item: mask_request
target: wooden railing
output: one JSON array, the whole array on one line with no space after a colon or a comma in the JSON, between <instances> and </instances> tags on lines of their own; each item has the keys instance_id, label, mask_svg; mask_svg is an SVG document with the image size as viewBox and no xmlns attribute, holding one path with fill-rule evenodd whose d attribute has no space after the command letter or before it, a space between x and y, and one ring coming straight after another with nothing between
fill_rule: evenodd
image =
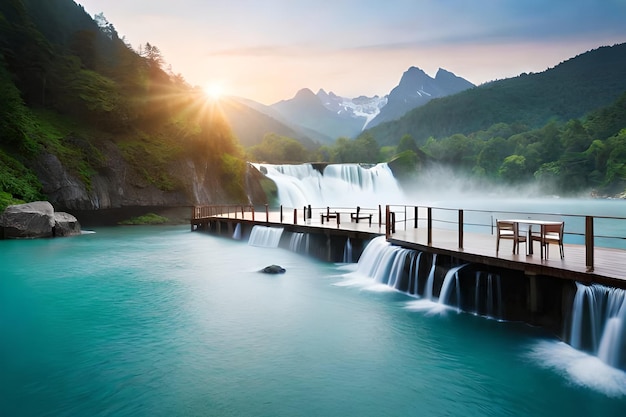
<instances>
[{"instance_id":1,"label":"wooden railing","mask_svg":"<svg viewBox=\"0 0 626 417\"><path fill-rule=\"evenodd\" d=\"M626 217L592 216L552 213L475 210L428 206L386 205L383 209L380 205L376 208L360 208L360 214L372 214L372 225L385 226L385 234L388 238L395 233L398 226L418 228L423 226L427 231L427 241L429 245L433 243L433 231L440 229L457 229L458 249L463 249L465 232L488 234L494 234L496 220L514 217L541 220L552 220L559 219L565 221L565 243L583 244L585 248L586 268L590 273L594 268L594 247L599 246L626 249ZM273 222L295 224L309 224L322 223L324 216L331 212L338 214L324 220L336 222L338 227L342 221L349 222L350 214L356 213L356 207L322 207L314 208L309 205L299 209L280 206L278 211L279 217ZM270 217L277 215L275 210L270 211L268 204L257 208L251 205L213 205L211 206L197 206L192 209L192 221L211 217L244 218L262 222L270 222ZM620 221L620 228L609 225ZM608 234L608 230L614 230L615 234Z\"/></svg>"},{"instance_id":2,"label":"wooden railing","mask_svg":"<svg viewBox=\"0 0 626 417\"><path fill-rule=\"evenodd\" d=\"M422 227L427 228L427 241L430 246L433 241L433 230L440 229L457 229L459 250L464 248L464 233L468 231L494 234L496 220L513 217L540 220L550 220L559 219L565 223L564 240L568 243L574 243L583 244L585 248L585 264L588 272L592 272L594 268L594 247L599 246L626 249L626 217L577 215L573 214L528 212L473 210L439 207L395 205L386 205L386 233L388 237L394 233L399 225L403 225L405 230L409 227L417 228ZM597 223L601 223L600 227L596 227ZM600 234L595 234L597 228ZM599 240L601 244L597 246Z\"/></svg>"},{"instance_id":3,"label":"wooden railing","mask_svg":"<svg viewBox=\"0 0 626 417\"><path fill-rule=\"evenodd\" d=\"M347 221L357 219L353 216L357 211L357 207L352 208L344 207L325 207L315 208L311 206L304 206L300 209L281 206L279 208L279 223L285 222L293 224L322 222L322 216L328 216L329 212L338 214L329 217L334 221L340 224L342 220ZM206 206L198 206L192 207L191 217L191 221L212 218L210 217L244 218L248 212L250 217L254 221L270 221L270 210L268 205L257 207L250 205L210 205ZM377 208L360 208L359 212L361 220L365 215L372 215L372 224L383 224L382 220L383 212L382 205ZM286 221L288 214L293 212L293 217L289 217L290 221Z\"/></svg>"}]
</instances>

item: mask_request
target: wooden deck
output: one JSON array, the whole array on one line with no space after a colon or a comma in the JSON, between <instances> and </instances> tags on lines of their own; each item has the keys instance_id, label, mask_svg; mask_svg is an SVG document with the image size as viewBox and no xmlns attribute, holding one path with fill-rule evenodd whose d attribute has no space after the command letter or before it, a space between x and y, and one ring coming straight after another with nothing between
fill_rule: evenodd
<instances>
[{"instance_id":1,"label":"wooden deck","mask_svg":"<svg viewBox=\"0 0 626 417\"><path fill-rule=\"evenodd\" d=\"M525 244L520 244L520 254L512 254L512 241L504 240L500 242L500 251L496 253L496 235L484 233L463 233L463 248L459 247L459 233L455 230L431 228L430 233L431 243L427 227L410 227L392 232L384 220L380 223L378 219L384 217L372 211L373 219L371 226L367 220L358 223L351 221L349 210L339 210L339 222L335 219L326 219L322 225L320 216L321 210L308 218L303 211L286 214L274 211L261 212L239 211L218 214L204 215L191 220L192 224L211 219L230 222L245 222L274 227L284 227L292 230L329 233L343 235L354 233L373 236L387 235L389 243L426 252L452 256L463 261L522 271L529 275L543 275L589 283L596 283L626 289L626 250L597 247L593 248L593 271L588 272L587 258L588 254L584 244L564 244L565 254L564 259L560 259L558 246L550 245L549 259L541 259L539 245L535 245L534 255L526 255L527 249Z\"/></svg>"},{"instance_id":2,"label":"wooden deck","mask_svg":"<svg viewBox=\"0 0 626 417\"><path fill-rule=\"evenodd\" d=\"M458 236L455 230L434 229L432 233L432 244L428 244L427 230L423 228L395 231L388 240L394 244L427 252L447 254L469 262L478 263L510 269L521 270L528 274L545 275L588 283L596 282L602 284L626 289L626 250L596 247L594 255L595 259L595 264L593 272L587 272L585 245L564 244L565 257L560 259L558 246L551 245L548 259L541 259L538 244L534 245L534 255L527 255L525 245L520 243L520 254L512 254L513 241L503 239L500 243L500 250L496 254L496 236L485 234L464 233L464 248L458 248Z\"/></svg>"}]
</instances>

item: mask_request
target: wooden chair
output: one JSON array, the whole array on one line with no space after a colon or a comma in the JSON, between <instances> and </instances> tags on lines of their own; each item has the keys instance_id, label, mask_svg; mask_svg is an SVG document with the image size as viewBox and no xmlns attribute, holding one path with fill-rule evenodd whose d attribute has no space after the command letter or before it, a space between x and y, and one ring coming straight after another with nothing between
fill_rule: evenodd
<instances>
[{"instance_id":1,"label":"wooden chair","mask_svg":"<svg viewBox=\"0 0 626 417\"><path fill-rule=\"evenodd\" d=\"M335 218L337 219L337 223L339 224L339 213L337 212L331 212L329 207L327 207L326 213L321 213L321 223L324 224L324 219L325 219L330 222L330 219Z\"/></svg>"},{"instance_id":2,"label":"wooden chair","mask_svg":"<svg viewBox=\"0 0 626 417\"><path fill-rule=\"evenodd\" d=\"M507 221L500 221L496 220L497 230L497 236L496 253L500 252L499 251L500 239L513 240L513 254L519 253L519 243L524 243L527 250L527 239L525 235L519 233L519 225L517 222Z\"/></svg>"},{"instance_id":3,"label":"wooden chair","mask_svg":"<svg viewBox=\"0 0 626 417\"><path fill-rule=\"evenodd\" d=\"M564 248L563 244L564 226L564 222L560 222L560 224L545 225L543 226L544 236L541 236L541 231L537 232L531 232L530 236L531 242L530 241L531 246L536 241L540 242L542 252L547 260L548 259L549 251L549 243L558 244L560 252L561 259L564 259Z\"/></svg>"},{"instance_id":4,"label":"wooden chair","mask_svg":"<svg viewBox=\"0 0 626 417\"><path fill-rule=\"evenodd\" d=\"M364 220L369 220L369 224L371 227L372 221L372 214L363 214L362 215L360 206L357 206L356 211L356 213L350 213L351 221L356 221L354 222L359 223L359 220L363 219Z\"/></svg>"}]
</instances>

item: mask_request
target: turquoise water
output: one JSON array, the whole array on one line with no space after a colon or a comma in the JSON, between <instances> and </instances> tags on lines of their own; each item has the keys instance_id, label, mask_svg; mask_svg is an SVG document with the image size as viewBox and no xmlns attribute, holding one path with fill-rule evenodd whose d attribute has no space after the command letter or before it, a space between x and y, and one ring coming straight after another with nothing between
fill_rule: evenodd
<instances>
[{"instance_id":1,"label":"turquoise water","mask_svg":"<svg viewBox=\"0 0 626 417\"><path fill-rule=\"evenodd\" d=\"M522 323L505 323L453 311L432 312L407 295L364 284L356 285L346 278L347 266L323 263L284 250L249 246L242 242L189 231L187 227L96 228L96 233L70 238L0 242L0 416L522 416L623 416L626 409L626 375ZM267 275L256 272L268 264L278 264L288 269L284 275Z\"/></svg>"}]
</instances>

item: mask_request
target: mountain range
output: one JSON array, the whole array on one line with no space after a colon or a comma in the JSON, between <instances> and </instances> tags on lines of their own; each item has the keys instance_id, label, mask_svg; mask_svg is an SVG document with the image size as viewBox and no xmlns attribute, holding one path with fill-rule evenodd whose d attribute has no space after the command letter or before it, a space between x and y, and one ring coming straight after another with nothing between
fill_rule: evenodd
<instances>
[{"instance_id":1,"label":"mountain range","mask_svg":"<svg viewBox=\"0 0 626 417\"><path fill-rule=\"evenodd\" d=\"M467 134L487 129L496 123L519 124L531 128L538 128L551 121L566 121L583 117L590 112L609 105L619 98L626 90L626 43L604 46L578 55L540 73L523 73L516 77L494 81L441 98L412 109L396 120L380 124L367 131L380 145L397 144L401 137L408 134L421 144L431 137L441 138L458 133Z\"/></svg>"},{"instance_id":2,"label":"mountain range","mask_svg":"<svg viewBox=\"0 0 626 417\"><path fill-rule=\"evenodd\" d=\"M234 132L243 146L252 146L259 143L265 134L272 133L297 139L308 148L312 149L323 144L333 144L338 137L355 138L364 130L386 122L398 119L411 110L427 103L433 99L447 96L472 88L474 84L443 69L439 69L435 77L431 77L418 67L410 67L402 76L399 84L384 96L346 98L321 89L316 93L307 88L300 89L293 98L280 101L269 106L244 98L232 97L223 104L223 109L232 126Z\"/></svg>"}]
</instances>

